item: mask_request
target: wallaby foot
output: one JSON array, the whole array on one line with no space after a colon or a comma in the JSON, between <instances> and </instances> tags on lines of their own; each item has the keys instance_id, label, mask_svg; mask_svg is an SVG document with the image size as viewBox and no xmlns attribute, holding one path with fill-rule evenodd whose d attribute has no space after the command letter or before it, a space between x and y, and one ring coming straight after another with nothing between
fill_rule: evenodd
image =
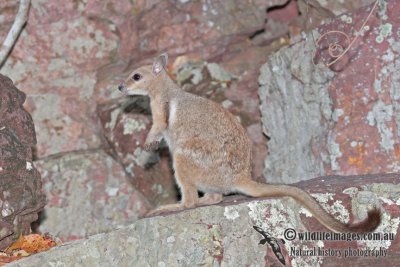
<instances>
[{"instance_id":1,"label":"wallaby foot","mask_svg":"<svg viewBox=\"0 0 400 267\"><path fill-rule=\"evenodd\" d=\"M199 205L211 205L216 204L221 202L223 198L223 195L218 193L205 193L203 197L199 198Z\"/></svg>"},{"instance_id":2,"label":"wallaby foot","mask_svg":"<svg viewBox=\"0 0 400 267\"><path fill-rule=\"evenodd\" d=\"M176 204L172 204L164 205L152 210L146 214L146 217L153 216L155 216L167 213L169 212L178 211L185 209L185 207L180 203L174 203Z\"/></svg>"}]
</instances>

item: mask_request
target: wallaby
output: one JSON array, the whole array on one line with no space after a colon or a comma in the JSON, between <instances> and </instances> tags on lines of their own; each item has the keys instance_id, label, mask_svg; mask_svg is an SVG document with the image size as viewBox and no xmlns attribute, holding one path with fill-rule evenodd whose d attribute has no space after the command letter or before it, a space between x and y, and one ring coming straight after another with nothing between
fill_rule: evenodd
<instances>
[{"instance_id":1,"label":"wallaby","mask_svg":"<svg viewBox=\"0 0 400 267\"><path fill-rule=\"evenodd\" d=\"M253 181L251 175L252 147L246 131L235 117L224 108L210 100L185 92L176 85L165 70L168 58L167 54L162 54L155 60L153 64L140 67L132 72L126 80L118 86L119 90L127 95L146 95L150 97L150 105L152 113L153 124L144 145L145 150L152 150L157 149L162 138L164 138L170 150L172 157L176 181L182 193L182 199L180 203L161 206L148 214L155 215L169 211L174 211L222 202L223 194L237 192L253 197L291 197L307 208L325 227L335 232L366 232L373 231L380 224L381 216L379 209L375 208L370 210L366 219L358 223L352 224L344 224L338 221L324 210L309 194L297 187L286 185L272 185L260 183ZM204 197L198 198L198 190L204 192Z\"/></svg>"}]
</instances>

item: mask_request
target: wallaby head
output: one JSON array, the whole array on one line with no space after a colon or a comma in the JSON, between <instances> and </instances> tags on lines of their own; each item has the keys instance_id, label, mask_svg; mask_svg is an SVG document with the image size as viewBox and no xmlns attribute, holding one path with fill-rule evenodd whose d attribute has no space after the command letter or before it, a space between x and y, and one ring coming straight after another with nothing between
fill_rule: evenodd
<instances>
[{"instance_id":1,"label":"wallaby head","mask_svg":"<svg viewBox=\"0 0 400 267\"><path fill-rule=\"evenodd\" d=\"M154 61L152 65L146 65L134 70L128 77L127 79L118 86L118 90L125 94L130 95L149 95L152 88L153 83L157 80L162 79L162 75L165 70L165 66L167 65L168 55L165 53L157 57Z\"/></svg>"}]
</instances>

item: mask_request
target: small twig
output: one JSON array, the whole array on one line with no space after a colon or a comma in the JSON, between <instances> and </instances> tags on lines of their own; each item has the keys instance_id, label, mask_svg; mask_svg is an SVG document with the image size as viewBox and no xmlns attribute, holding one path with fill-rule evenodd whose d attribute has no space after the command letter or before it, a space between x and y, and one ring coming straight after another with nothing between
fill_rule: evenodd
<instances>
[{"instance_id":1,"label":"small twig","mask_svg":"<svg viewBox=\"0 0 400 267\"><path fill-rule=\"evenodd\" d=\"M357 33L356 31L354 38L349 42L350 38L347 34L341 31L329 31L323 34L319 37L317 41L314 40L315 44L317 48L323 37L327 36L329 34L338 34L342 35L346 38L346 42L350 44L344 49L341 45L336 42L332 43L329 43L328 50L329 55L333 58L334 58L334 60L328 63L324 63L328 68L340 60L350 49L361 34L366 24L367 23L379 2L379 0L376 0L374 6L372 7L370 12ZM314 56L315 58L315 53Z\"/></svg>"},{"instance_id":2,"label":"small twig","mask_svg":"<svg viewBox=\"0 0 400 267\"><path fill-rule=\"evenodd\" d=\"M13 24L1 48L0 49L0 67L3 65L7 58L20 33L28 18L29 7L30 5L30 0L20 0L20 4L18 12L16 16Z\"/></svg>"}]
</instances>

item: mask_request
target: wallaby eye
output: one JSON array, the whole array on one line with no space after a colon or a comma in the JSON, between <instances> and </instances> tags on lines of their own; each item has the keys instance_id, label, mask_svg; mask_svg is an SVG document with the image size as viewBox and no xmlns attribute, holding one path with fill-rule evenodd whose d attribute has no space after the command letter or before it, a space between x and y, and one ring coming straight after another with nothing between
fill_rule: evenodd
<instances>
[{"instance_id":1,"label":"wallaby eye","mask_svg":"<svg viewBox=\"0 0 400 267\"><path fill-rule=\"evenodd\" d=\"M137 73L133 75L132 79L135 81L139 81L142 77L139 73Z\"/></svg>"}]
</instances>

